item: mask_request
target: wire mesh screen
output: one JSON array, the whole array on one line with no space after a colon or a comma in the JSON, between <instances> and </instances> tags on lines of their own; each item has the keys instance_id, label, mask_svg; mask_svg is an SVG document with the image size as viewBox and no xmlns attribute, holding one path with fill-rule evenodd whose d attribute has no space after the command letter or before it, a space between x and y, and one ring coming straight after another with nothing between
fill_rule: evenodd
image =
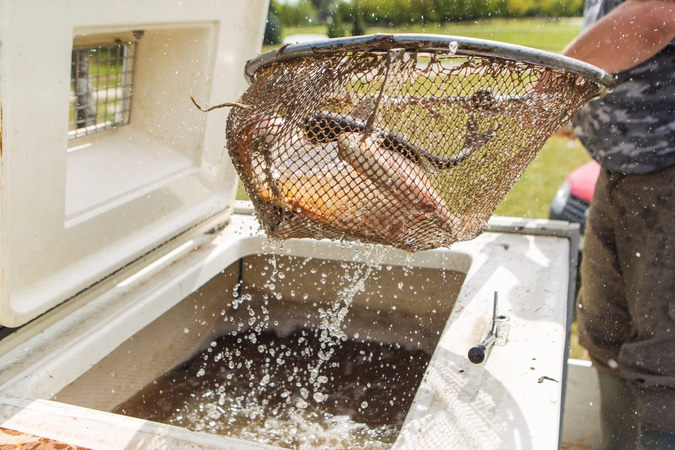
<instances>
[{"instance_id":1,"label":"wire mesh screen","mask_svg":"<svg viewBox=\"0 0 675 450\"><path fill-rule=\"evenodd\" d=\"M437 248L477 236L494 210L552 133L584 104L606 88L575 73L517 60L461 54L454 49L421 51L410 46L384 48L381 41L378 50L345 48L275 61L257 68L251 85L229 115L227 127L227 148L266 232L276 238L325 238L387 244L409 251Z\"/></svg>"},{"instance_id":2,"label":"wire mesh screen","mask_svg":"<svg viewBox=\"0 0 675 450\"><path fill-rule=\"evenodd\" d=\"M71 90L68 135L70 139L88 135L129 123L130 119L133 72L135 53L135 43L130 43L74 49L72 53L71 74Z\"/></svg>"}]
</instances>

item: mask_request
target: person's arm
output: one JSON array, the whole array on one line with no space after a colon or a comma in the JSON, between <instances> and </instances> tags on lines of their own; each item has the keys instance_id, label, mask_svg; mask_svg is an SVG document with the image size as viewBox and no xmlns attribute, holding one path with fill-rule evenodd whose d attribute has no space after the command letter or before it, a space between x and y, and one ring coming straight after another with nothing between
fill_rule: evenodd
<instances>
[{"instance_id":1,"label":"person's arm","mask_svg":"<svg viewBox=\"0 0 675 450\"><path fill-rule=\"evenodd\" d=\"M664 48L675 36L675 2L662 0L628 0L614 9L566 47L563 54L592 64L610 73L622 71L633 67L650 58Z\"/></svg>"}]
</instances>

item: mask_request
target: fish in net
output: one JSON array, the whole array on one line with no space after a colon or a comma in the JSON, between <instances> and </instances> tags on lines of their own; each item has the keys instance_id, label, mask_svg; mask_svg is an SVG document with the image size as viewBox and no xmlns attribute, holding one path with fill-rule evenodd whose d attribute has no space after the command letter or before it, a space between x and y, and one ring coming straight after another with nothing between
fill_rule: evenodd
<instances>
[{"instance_id":1,"label":"fish in net","mask_svg":"<svg viewBox=\"0 0 675 450\"><path fill-rule=\"evenodd\" d=\"M442 247L477 236L501 200L525 170L550 135L562 124L570 121L583 104L613 88L610 76L592 66L560 56L515 46L487 41L428 35L377 35L287 46L248 62L246 72L252 84L229 113L227 124L227 150L267 235L276 238L322 238L384 244L412 252Z\"/></svg>"}]
</instances>

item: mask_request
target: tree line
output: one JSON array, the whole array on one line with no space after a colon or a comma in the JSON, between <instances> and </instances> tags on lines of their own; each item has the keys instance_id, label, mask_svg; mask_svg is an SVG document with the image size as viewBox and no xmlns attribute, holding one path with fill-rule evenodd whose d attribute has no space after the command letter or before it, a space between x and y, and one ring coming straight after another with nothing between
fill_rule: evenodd
<instances>
[{"instance_id":1,"label":"tree line","mask_svg":"<svg viewBox=\"0 0 675 450\"><path fill-rule=\"evenodd\" d=\"M396 26L406 23L420 23L433 22L438 23L464 21L496 17L569 17L582 15L584 0L352 0L348 2L337 0L301 0L295 4L287 3L282 4L275 0L271 0L270 7L283 26L303 26L340 21L344 23L353 23L358 20L370 26Z\"/></svg>"}]
</instances>

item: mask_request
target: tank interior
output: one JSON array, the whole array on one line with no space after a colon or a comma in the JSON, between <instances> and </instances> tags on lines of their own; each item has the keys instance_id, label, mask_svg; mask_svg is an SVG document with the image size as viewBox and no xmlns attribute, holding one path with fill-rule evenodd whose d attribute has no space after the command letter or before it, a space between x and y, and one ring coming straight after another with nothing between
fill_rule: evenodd
<instances>
[{"instance_id":1,"label":"tank interior","mask_svg":"<svg viewBox=\"0 0 675 450\"><path fill-rule=\"evenodd\" d=\"M241 258L127 341L52 398L51 400L183 427L282 447L327 446L370 448L389 448L395 441L467 274L454 270L274 255L254 255Z\"/></svg>"}]
</instances>

